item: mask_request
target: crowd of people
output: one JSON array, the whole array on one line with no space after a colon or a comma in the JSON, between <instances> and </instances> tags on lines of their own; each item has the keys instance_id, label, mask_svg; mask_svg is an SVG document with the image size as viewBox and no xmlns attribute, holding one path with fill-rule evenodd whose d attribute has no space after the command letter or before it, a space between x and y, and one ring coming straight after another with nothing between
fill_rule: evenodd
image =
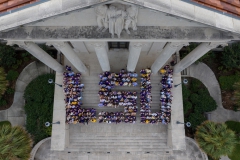
<instances>
[{"instance_id":1,"label":"crowd of people","mask_svg":"<svg viewBox=\"0 0 240 160\"><path fill-rule=\"evenodd\" d=\"M137 99L137 92L123 91L111 91L111 89L107 89L102 87L99 92L98 95L99 95L100 103L97 105L100 107L105 107L103 106L112 107L116 107L114 108L121 106L134 106L138 103L136 101Z\"/></svg>"},{"instance_id":2,"label":"crowd of people","mask_svg":"<svg viewBox=\"0 0 240 160\"><path fill-rule=\"evenodd\" d=\"M147 68L148 69L143 69L140 71L141 77L141 82L140 103L141 108L140 111L141 123L157 123L157 119L155 118L151 112L151 101L152 103L151 88L152 88L150 79L151 73L151 69Z\"/></svg>"},{"instance_id":3,"label":"crowd of people","mask_svg":"<svg viewBox=\"0 0 240 160\"><path fill-rule=\"evenodd\" d=\"M101 88L98 93L100 102L98 105L100 107L113 107L115 108L121 106L123 107L123 111L119 112L100 112L98 119L99 123L115 123L117 124L121 122L126 123L136 123L136 115L138 110L137 103L137 92L123 91L112 91L113 86L124 86L125 82L127 85L125 86L137 86L137 79L138 75L137 73L127 72L123 69L122 69L119 74L109 72L105 72L100 75L100 80L99 84ZM160 112L154 113L151 112L151 101L152 103L151 88L152 88L150 79L151 73L151 69L147 68L140 71L141 78L140 105L140 111L141 123L151 124L158 123L166 124L170 123L171 117L171 105L173 97L171 93L171 89L173 86L173 77L172 79L173 71L168 64L160 70L162 77L161 82L162 88L160 91ZM81 83L81 74L73 72L70 66L66 66L66 72L63 73L64 76L63 81L65 98L66 116L66 123L71 124L75 124L79 123L88 124L88 122L97 122L96 113L96 109L92 108L85 109L81 107L82 103L82 93L84 89L84 84Z\"/></svg>"},{"instance_id":4,"label":"crowd of people","mask_svg":"<svg viewBox=\"0 0 240 160\"><path fill-rule=\"evenodd\" d=\"M122 122L129 123L135 123L136 121L136 111L134 115L133 112L129 113L130 112L105 112L103 111L99 113L99 123L104 123L102 122L109 123L115 123L117 124ZM128 113L130 114L127 114Z\"/></svg>"},{"instance_id":5,"label":"crowd of people","mask_svg":"<svg viewBox=\"0 0 240 160\"><path fill-rule=\"evenodd\" d=\"M138 74L135 72L128 72L124 70L126 69L122 69L121 68L120 73L112 73L107 71L102 73L99 75L100 79L99 85L103 87L104 88L110 89L114 87L115 86L136 86L138 85L137 80Z\"/></svg>"},{"instance_id":6,"label":"crowd of people","mask_svg":"<svg viewBox=\"0 0 240 160\"><path fill-rule=\"evenodd\" d=\"M172 76L173 74L173 70L169 67L171 66L167 65L165 67L160 70L161 75L162 73L162 78L161 82L162 88L160 91L160 103L161 101L160 107L161 105L160 112L160 119L164 125L170 123L171 117L171 105L173 97L171 93L171 89L173 85L173 80Z\"/></svg>"},{"instance_id":7,"label":"crowd of people","mask_svg":"<svg viewBox=\"0 0 240 160\"><path fill-rule=\"evenodd\" d=\"M96 121L96 110L92 108L91 109L87 109L81 108L82 102L81 103L82 97L82 93L84 88L84 84L82 84L80 80L81 78L81 74L79 73L74 73L71 68L70 66L66 66L66 72L63 73L64 77L63 78L64 92L65 98L66 118L66 123L70 124L74 124L81 123L88 124L89 121Z\"/></svg>"},{"instance_id":8,"label":"crowd of people","mask_svg":"<svg viewBox=\"0 0 240 160\"><path fill-rule=\"evenodd\" d=\"M119 73L115 73L107 72L107 71L99 75L100 79L99 85L101 86L101 87L98 93L100 102L99 102L98 106L101 107L115 107L123 106L125 111L121 112L115 112L117 113L109 112L100 112L99 115L99 123L105 122L108 123L116 123L116 124L121 122L130 123L135 123L136 121L137 103L137 92L123 91L112 91L112 89L116 86L137 86L137 80L138 74L135 72L126 72L125 69L121 69Z\"/></svg>"}]
</instances>

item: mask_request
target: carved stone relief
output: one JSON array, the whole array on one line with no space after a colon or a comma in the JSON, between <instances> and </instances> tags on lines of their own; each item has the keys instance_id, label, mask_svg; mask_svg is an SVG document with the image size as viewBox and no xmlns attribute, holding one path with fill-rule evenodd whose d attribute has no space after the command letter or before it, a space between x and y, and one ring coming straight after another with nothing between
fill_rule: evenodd
<instances>
[{"instance_id":1,"label":"carved stone relief","mask_svg":"<svg viewBox=\"0 0 240 160\"><path fill-rule=\"evenodd\" d=\"M114 38L114 36L116 33L119 39L121 34L121 33L124 28L129 35L130 33L129 29L131 24L133 31L137 30L137 23L138 7L133 5L129 6L124 5L120 4L116 5L117 4L112 4L108 7L107 5L100 5L96 7L95 8L95 12L97 16L97 22L98 26L97 31L100 31L105 32L108 28L112 38Z\"/></svg>"}]
</instances>

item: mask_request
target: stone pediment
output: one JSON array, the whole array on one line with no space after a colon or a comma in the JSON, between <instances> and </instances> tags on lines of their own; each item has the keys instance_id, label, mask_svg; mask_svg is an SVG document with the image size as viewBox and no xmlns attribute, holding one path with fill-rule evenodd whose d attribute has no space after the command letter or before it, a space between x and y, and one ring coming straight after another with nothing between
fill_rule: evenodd
<instances>
[{"instance_id":1,"label":"stone pediment","mask_svg":"<svg viewBox=\"0 0 240 160\"><path fill-rule=\"evenodd\" d=\"M28 24L25 26L97 26L97 15L95 9L97 6L96 7L89 8L81 10L74 11L61 15L46 19L41 20L41 21ZM154 11L150 9L141 7L138 7L137 22L137 26L196 26L201 27L205 26L206 28L206 25L196 22L187 20L187 19L182 18L174 16L161 12ZM118 6L117 8L124 10L126 13L126 9L130 7L132 5L130 4L112 3L107 4L108 8L111 5ZM103 5L98 5L98 6L102 6Z\"/></svg>"},{"instance_id":2,"label":"stone pediment","mask_svg":"<svg viewBox=\"0 0 240 160\"><path fill-rule=\"evenodd\" d=\"M76 24L81 23L82 26L97 26L96 17L94 18L90 16L92 14L84 14L87 21L82 20L75 16L69 18L68 15L74 15L73 12L84 13L93 13L94 8L90 8L98 6L96 5L115 3L121 3L125 5L135 5L139 6L139 9L137 25L140 26L164 26L180 26L203 26L207 25L219 29L233 32L240 33L240 20L215 12L181 1L177 0L168 1L150 0L117 0L113 1L101 0L71 0L71 2L68 0L51 0L51 1L43 3L33 7L29 8L7 15L0 17L1 24L0 27L0 31L1 31L28 24L29 25L34 25L33 22L39 26L52 26L52 24L59 24L58 26L65 26L60 23L66 23L69 25L74 26L81 26ZM55 19L59 19L56 23ZM87 24L92 22L92 25ZM165 16L158 16L162 14Z\"/></svg>"},{"instance_id":3,"label":"stone pediment","mask_svg":"<svg viewBox=\"0 0 240 160\"><path fill-rule=\"evenodd\" d=\"M146 27L157 27L162 26L167 27L186 26L205 27L207 26L202 24L186 20L181 18L170 16L167 14L160 12L154 12L151 10L146 8L142 8L136 5L125 3L109 3L105 4L102 4L86 9L79 11L70 12L70 13L59 16L53 18L49 18L40 22L29 24L25 26L34 26L55 27L62 26L70 27L75 26L82 27L91 26L93 27L98 26L97 30L99 35L95 37L107 38L109 36L105 32L109 32L112 38L116 37L120 38L123 31L124 31L129 35L137 30L138 27L141 27L141 30L146 30Z\"/></svg>"}]
</instances>

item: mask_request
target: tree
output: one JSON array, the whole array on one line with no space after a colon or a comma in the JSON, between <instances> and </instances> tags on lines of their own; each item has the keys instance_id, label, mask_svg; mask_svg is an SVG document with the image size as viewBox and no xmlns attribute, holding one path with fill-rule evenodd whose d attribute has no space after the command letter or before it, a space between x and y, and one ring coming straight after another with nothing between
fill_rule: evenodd
<instances>
[{"instance_id":1,"label":"tree","mask_svg":"<svg viewBox=\"0 0 240 160\"><path fill-rule=\"evenodd\" d=\"M222 156L225 155L229 155L233 152L234 148L237 143L236 135L235 135L234 131L231 130L227 128L227 125L223 123L217 123L209 121L205 121L199 126L197 128L195 136L197 142L202 150L204 151L210 156L214 159L218 159Z\"/></svg>"},{"instance_id":2,"label":"tree","mask_svg":"<svg viewBox=\"0 0 240 160\"><path fill-rule=\"evenodd\" d=\"M32 139L31 139L29 134L22 128L18 126L13 127L9 125L4 125L0 127L0 160L27 160L30 158L30 154L32 145Z\"/></svg>"},{"instance_id":3,"label":"tree","mask_svg":"<svg viewBox=\"0 0 240 160\"><path fill-rule=\"evenodd\" d=\"M239 55L240 47L240 43L235 43L233 44L228 46L224 48L223 54L222 54L221 58L221 62L226 68L230 69L234 68L238 68L239 70L240 62L240 53Z\"/></svg>"}]
</instances>

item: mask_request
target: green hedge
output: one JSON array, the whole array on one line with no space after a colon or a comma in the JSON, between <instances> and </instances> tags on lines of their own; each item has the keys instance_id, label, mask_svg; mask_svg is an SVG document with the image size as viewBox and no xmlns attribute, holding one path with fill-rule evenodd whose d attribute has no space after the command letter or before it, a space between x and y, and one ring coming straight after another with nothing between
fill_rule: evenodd
<instances>
[{"instance_id":1,"label":"green hedge","mask_svg":"<svg viewBox=\"0 0 240 160\"><path fill-rule=\"evenodd\" d=\"M236 74L238 75L221 76L219 77L219 81L221 89L224 90L230 90L230 91L234 90L234 83L238 82L239 80L240 82L240 75Z\"/></svg>"},{"instance_id":2,"label":"green hedge","mask_svg":"<svg viewBox=\"0 0 240 160\"><path fill-rule=\"evenodd\" d=\"M240 43L238 42L239 43L235 43L230 45L226 47L224 47L224 50L221 57L221 61L222 65L224 65L227 69L238 68L239 70L240 62L240 53L239 55L240 49Z\"/></svg>"},{"instance_id":3,"label":"green hedge","mask_svg":"<svg viewBox=\"0 0 240 160\"><path fill-rule=\"evenodd\" d=\"M183 96L184 114L185 122L189 121L192 125L191 127L195 132L196 127L206 120L206 118L202 115L206 112L209 112L215 110L217 107L217 105L215 101L210 95L207 89L199 80L192 78L191 78L187 88L184 84L182 87Z\"/></svg>"},{"instance_id":4,"label":"green hedge","mask_svg":"<svg viewBox=\"0 0 240 160\"><path fill-rule=\"evenodd\" d=\"M240 134L240 122L232 121L227 121L225 122L229 129L233 130L234 131L238 134Z\"/></svg>"},{"instance_id":5,"label":"green hedge","mask_svg":"<svg viewBox=\"0 0 240 160\"><path fill-rule=\"evenodd\" d=\"M50 79L50 78L54 80L55 78L53 74L45 74L47 75L42 75L33 80L26 88L24 95L25 101L26 101L25 110L27 117L26 128L30 134L32 134L35 143L39 142L41 140L50 136L49 130L45 126L45 122L52 122L53 107L54 93L54 85L48 83L48 79Z\"/></svg>"},{"instance_id":6,"label":"green hedge","mask_svg":"<svg viewBox=\"0 0 240 160\"><path fill-rule=\"evenodd\" d=\"M229 129L233 130L236 134L240 134L240 122L232 121L226 121L225 123ZM232 154L230 155L227 156L232 160L239 160L240 154L240 138L238 138L239 144L236 145L234 150Z\"/></svg>"}]
</instances>

